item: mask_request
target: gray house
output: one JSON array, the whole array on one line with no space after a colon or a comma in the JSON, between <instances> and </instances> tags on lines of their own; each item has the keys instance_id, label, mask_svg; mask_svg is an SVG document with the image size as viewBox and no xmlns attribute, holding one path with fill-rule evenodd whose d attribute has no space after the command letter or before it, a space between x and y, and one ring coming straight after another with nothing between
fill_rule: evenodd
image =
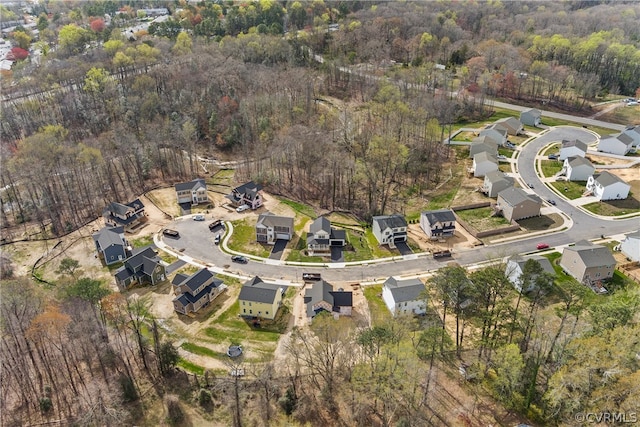
<instances>
[{"instance_id":1,"label":"gray house","mask_svg":"<svg viewBox=\"0 0 640 427\"><path fill-rule=\"evenodd\" d=\"M454 213L450 208L430 211L422 212L420 218L420 226L428 237L433 240L441 238L454 236L456 224L456 218Z\"/></svg>"},{"instance_id":2,"label":"gray house","mask_svg":"<svg viewBox=\"0 0 640 427\"><path fill-rule=\"evenodd\" d=\"M498 152L498 145L491 137L487 136L483 136L474 139L470 146L470 152L469 157L472 158L477 154L481 152L486 152L493 156L497 156Z\"/></svg>"},{"instance_id":3,"label":"gray house","mask_svg":"<svg viewBox=\"0 0 640 427\"><path fill-rule=\"evenodd\" d=\"M214 274L207 269L204 268L190 276L181 274L177 274L172 282L174 292L176 296L173 300L174 310L183 314L195 313L215 299L226 287L221 280L216 278Z\"/></svg>"},{"instance_id":4,"label":"gray house","mask_svg":"<svg viewBox=\"0 0 640 427\"><path fill-rule=\"evenodd\" d=\"M352 312L353 301L352 292L342 290L334 291L333 286L325 281L321 280L313 283L312 287L305 290L304 301L306 305L306 311L309 322L318 314L324 311L331 313L334 317L343 316L351 316Z\"/></svg>"},{"instance_id":5,"label":"gray house","mask_svg":"<svg viewBox=\"0 0 640 427\"><path fill-rule=\"evenodd\" d=\"M523 132L524 130L522 123L517 118L513 117L507 117L505 118L499 119L494 122L494 125L504 128L507 132L508 135L516 136Z\"/></svg>"},{"instance_id":6,"label":"gray house","mask_svg":"<svg viewBox=\"0 0 640 427\"><path fill-rule=\"evenodd\" d=\"M532 259L539 263L543 271L552 275L555 276L555 271L549 260L547 258L540 256L535 256L524 258L518 255L516 255L509 258L506 265L506 269L505 273L508 279L519 292L529 292L535 289L535 285L531 282L527 288L527 289L522 290L522 276L526 262L530 259Z\"/></svg>"},{"instance_id":7,"label":"gray house","mask_svg":"<svg viewBox=\"0 0 640 427\"><path fill-rule=\"evenodd\" d=\"M481 152L473 156L472 170L475 177L483 177L489 172L498 170L499 168L497 159L493 156L486 152Z\"/></svg>"},{"instance_id":8,"label":"gray house","mask_svg":"<svg viewBox=\"0 0 640 427\"><path fill-rule=\"evenodd\" d=\"M380 216L374 216L372 219L372 231L381 246L386 244L391 248L395 248L395 244L399 242L406 242L407 238L407 223L405 219L402 215L394 214L396 215Z\"/></svg>"},{"instance_id":9,"label":"gray house","mask_svg":"<svg viewBox=\"0 0 640 427\"><path fill-rule=\"evenodd\" d=\"M604 246L595 245L588 241L584 240L575 243L575 245L564 248L559 264L565 271L581 283L591 287L595 291L599 293L603 293L607 290L601 286L601 281L612 278L615 269L616 262L610 250Z\"/></svg>"},{"instance_id":10,"label":"gray house","mask_svg":"<svg viewBox=\"0 0 640 427\"><path fill-rule=\"evenodd\" d=\"M537 195L529 194L519 188L510 188L499 192L497 200L497 206L502 211L502 215L509 221L515 221L536 216L540 216L540 210L542 205L542 201Z\"/></svg>"},{"instance_id":11,"label":"gray house","mask_svg":"<svg viewBox=\"0 0 640 427\"><path fill-rule=\"evenodd\" d=\"M629 125L620 133L628 136L634 141L632 146L636 148L640 147L640 125Z\"/></svg>"},{"instance_id":12,"label":"gray house","mask_svg":"<svg viewBox=\"0 0 640 427\"><path fill-rule=\"evenodd\" d=\"M346 243L346 234L345 230L338 229L331 227L330 221L324 217L318 217L310 226L306 241L308 254L311 256L318 255L325 255L331 253L331 247L343 247Z\"/></svg>"},{"instance_id":13,"label":"gray house","mask_svg":"<svg viewBox=\"0 0 640 427\"><path fill-rule=\"evenodd\" d=\"M263 186L252 181L250 181L233 189L231 193L225 196L230 201L233 206L238 207L243 205L247 205L253 210L258 209L263 203L263 199L261 191Z\"/></svg>"},{"instance_id":14,"label":"gray house","mask_svg":"<svg viewBox=\"0 0 640 427\"><path fill-rule=\"evenodd\" d=\"M514 178L505 176L504 173L498 170L490 171L491 172L486 173L482 189L482 192L488 196L494 198L498 196L498 193L514 186Z\"/></svg>"},{"instance_id":15,"label":"gray house","mask_svg":"<svg viewBox=\"0 0 640 427\"><path fill-rule=\"evenodd\" d=\"M587 144L577 139L572 140L564 140L561 142L561 146L559 154L559 160L564 160L569 157L585 157L588 148Z\"/></svg>"},{"instance_id":16,"label":"gray house","mask_svg":"<svg viewBox=\"0 0 640 427\"><path fill-rule=\"evenodd\" d=\"M479 132L479 137L485 136L489 137L495 141L500 145L504 145L507 141L507 129L501 126L497 126L495 125L490 125L486 127Z\"/></svg>"},{"instance_id":17,"label":"gray house","mask_svg":"<svg viewBox=\"0 0 640 427\"><path fill-rule=\"evenodd\" d=\"M393 316L401 314L416 314L418 315L426 313L426 300L425 285L418 279L397 280L395 277L389 277L383 284L382 298L385 304Z\"/></svg>"},{"instance_id":18,"label":"gray house","mask_svg":"<svg viewBox=\"0 0 640 427\"><path fill-rule=\"evenodd\" d=\"M176 193L178 204L186 204L197 205L201 203L208 203L207 189L205 180L199 178L188 182L179 183L174 186Z\"/></svg>"},{"instance_id":19,"label":"gray house","mask_svg":"<svg viewBox=\"0 0 640 427\"><path fill-rule=\"evenodd\" d=\"M130 203L122 204L117 202L113 202L106 206L103 212L103 217L107 226L116 227L122 227L126 231L131 231L146 221L144 206L140 199L136 199Z\"/></svg>"},{"instance_id":20,"label":"gray house","mask_svg":"<svg viewBox=\"0 0 640 427\"><path fill-rule=\"evenodd\" d=\"M106 265L110 265L122 261L127 258L127 247L129 246L125 238L123 227L105 227L92 235L98 253Z\"/></svg>"},{"instance_id":21,"label":"gray house","mask_svg":"<svg viewBox=\"0 0 640 427\"><path fill-rule=\"evenodd\" d=\"M157 255L156 251L149 246L136 252L130 257L123 262L123 266L116 270L114 275L117 285L121 290L125 290L137 283L141 285L148 284L155 285L167 279L166 276L165 268L161 260Z\"/></svg>"},{"instance_id":22,"label":"gray house","mask_svg":"<svg viewBox=\"0 0 640 427\"><path fill-rule=\"evenodd\" d=\"M291 240L294 233L294 218L275 215L269 212L267 212L259 215L256 225L256 240L260 243L275 244L276 240L280 239L285 240Z\"/></svg>"},{"instance_id":23,"label":"gray house","mask_svg":"<svg viewBox=\"0 0 640 427\"><path fill-rule=\"evenodd\" d=\"M520 121L523 125L527 125L536 127L539 126L541 119L541 111L536 109L530 109L521 112L520 117Z\"/></svg>"}]
</instances>

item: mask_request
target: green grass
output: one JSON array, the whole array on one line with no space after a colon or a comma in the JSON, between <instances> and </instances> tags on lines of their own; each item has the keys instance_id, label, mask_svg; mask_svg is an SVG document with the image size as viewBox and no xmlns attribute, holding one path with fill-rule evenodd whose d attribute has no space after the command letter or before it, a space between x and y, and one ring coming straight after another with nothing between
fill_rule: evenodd
<instances>
[{"instance_id":1,"label":"green grass","mask_svg":"<svg viewBox=\"0 0 640 427\"><path fill-rule=\"evenodd\" d=\"M223 358L224 355L218 352L216 352L206 347L199 346L195 344L188 342L184 342L180 347L193 354L214 358Z\"/></svg>"},{"instance_id":2,"label":"green grass","mask_svg":"<svg viewBox=\"0 0 640 427\"><path fill-rule=\"evenodd\" d=\"M541 124L543 124L551 127L556 126L568 126L583 127L583 125L579 123L573 122L568 122L563 120L551 118L544 115L541 119ZM615 130L608 128L593 126L588 126L588 129L597 133L601 136L605 136L615 132Z\"/></svg>"},{"instance_id":3,"label":"green grass","mask_svg":"<svg viewBox=\"0 0 640 427\"><path fill-rule=\"evenodd\" d=\"M380 325L388 323L392 320L392 316L381 297L382 289L382 285L376 285L372 286L368 286L363 288L364 297L366 298L371 315L373 325Z\"/></svg>"},{"instance_id":4,"label":"green grass","mask_svg":"<svg viewBox=\"0 0 640 427\"><path fill-rule=\"evenodd\" d=\"M502 147L498 148L498 154L506 156L507 158L511 158L514 152L514 150L512 150L505 148Z\"/></svg>"},{"instance_id":5,"label":"green grass","mask_svg":"<svg viewBox=\"0 0 640 427\"><path fill-rule=\"evenodd\" d=\"M278 311L278 315L274 321L262 320L259 328L253 327L251 322L239 317L240 308L238 300L223 313L217 319L215 326L209 327L204 330L206 336L216 343L241 344L246 341L261 342L266 345L273 346L277 342L281 335L286 329L290 313L289 309L284 304Z\"/></svg>"},{"instance_id":6,"label":"green grass","mask_svg":"<svg viewBox=\"0 0 640 427\"><path fill-rule=\"evenodd\" d=\"M387 249L387 248L380 245L377 240L371 229L366 229L365 234L366 240L373 256L372 258L383 258L390 257L396 255Z\"/></svg>"},{"instance_id":7,"label":"green grass","mask_svg":"<svg viewBox=\"0 0 640 427\"><path fill-rule=\"evenodd\" d=\"M536 217L528 218L516 221L520 226L528 230L533 230L537 231L541 230L545 230L556 227L562 224L563 220L558 214L550 214L548 215L543 215Z\"/></svg>"},{"instance_id":8,"label":"green grass","mask_svg":"<svg viewBox=\"0 0 640 427\"><path fill-rule=\"evenodd\" d=\"M282 203L292 208L296 212L307 216L311 218L316 218L316 214L312 207L286 198L279 197L278 200Z\"/></svg>"},{"instance_id":9,"label":"green grass","mask_svg":"<svg viewBox=\"0 0 640 427\"><path fill-rule=\"evenodd\" d=\"M250 254L265 258L269 256L271 249L256 242L255 231L255 226L249 224L247 219L237 221L233 221L233 233L228 242L228 247L233 250Z\"/></svg>"},{"instance_id":10,"label":"green grass","mask_svg":"<svg viewBox=\"0 0 640 427\"><path fill-rule=\"evenodd\" d=\"M469 209L456 212L461 218L478 231L485 231L501 227L510 224L508 220L500 216L491 217L492 209L489 207Z\"/></svg>"},{"instance_id":11,"label":"green grass","mask_svg":"<svg viewBox=\"0 0 640 427\"><path fill-rule=\"evenodd\" d=\"M555 160L542 160L540 163L540 167L543 177L551 177L562 170L563 162Z\"/></svg>"},{"instance_id":12,"label":"green grass","mask_svg":"<svg viewBox=\"0 0 640 427\"><path fill-rule=\"evenodd\" d=\"M552 154L556 154L558 153L561 146L561 144L559 143L555 143L550 145L545 149L539 154L545 156Z\"/></svg>"},{"instance_id":13,"label":"green grass","mask_svg":"<svg viewBox=\"0 0 640 427\"><path fill-rule=\"evenodd\" d=\"M186 360L182 359L177 363L177 366L183 368L183 369L196 374L200 375L204 375L205 369L202 367Z\"/></svg>"},{"instance_id":14,"label":"green grass","mask_svg":"<svg viewBox=\"0 0 640 427\"><path fill-rule=\"evenodd\" d=\"M627 199L621 200L613 200L596 202L585 205L582 207L593 213L605 216L616 216L640 212L640 201L634 198L630 195Z\"/></svg>"},{"instance_id":15,"label":"green grass","mask_svg":"<svg viewBox=\"0 0 640 427\"><path fill-rule=\"evenodd\" d=\"M130 239L129 241L133 247L138 248L142 247L147 246L153 243L153 238L152 234L147 236L143 236L135 239Z\"/></svg>"},{"instance_id":16,"label":"green grass","mask_svg":"<svg viewBox=\"0 0 640 427\"><path fill-rule=\"evenodd\" d=\"M575 199L580 198L586 189L586 181L557 181L549 183L555 188L565 197L571 200Z\"/></svg>"},{"instance_id":17,"label":"green grass","mask_svg":"<svg viewBox=\"0 0 640 427\"><path fill-rule=\"evenodd\" d=\"M445 208L450 207L453 200L459 189L461 181L456 183L454 187L443 193L438 195L432 196L427 205L426 210L433 210Z\"/></svg>"},{"instance_id":18,"label":"green grass","mask_svg":"<svg viewBox=\"0 0 640 427\"><path fill-rule=\"evenodd\" d=\"M347 230L347 238L350 246L354 250L344 251L344 258L346 262L353 261L367 260L372 258L372 251L369 245L369 242L366 236L366 231L365 233L361 233L350 230Z\"/></svg>"}]
</instances>

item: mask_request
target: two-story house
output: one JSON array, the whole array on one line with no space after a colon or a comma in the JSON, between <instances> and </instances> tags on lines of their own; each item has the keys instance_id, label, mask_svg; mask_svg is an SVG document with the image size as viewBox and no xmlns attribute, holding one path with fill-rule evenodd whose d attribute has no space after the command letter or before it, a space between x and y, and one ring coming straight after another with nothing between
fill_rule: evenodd
<instances>
[{"instance_id":1,"label":"two-story house","mask_svg":"<svg viewBox=\"0 0 640 427\"><path fill-rule=\"evenodd\" d=\"M640 262L640 230L631 233L626 235L624 239L621 242L619 247L621 252L631 261Z\"/></svg>"},{"instance_id":2,"label":"two-story house","mask_svg":"<svg viewBox=\"0 0 640 427\"><path fill-rule=\"evenodd\" d=\"M471 142L470 147L469 157L472 158L477 154L481 152L486 152L493 156L498 156L498 145L490 136L486 136L476 138Z\"/></svg>"},{"instance_id":3,"label":"two-story house","mask_svg":"<svg viewBox=\"0 0 640 427\"><path fill-rule=\"evenodd\" d=\"M595 171L595 168L587 158L577 156L579 157L569 157L564 160L563 168L561 172L566 176L567 180L572 181L587 181L590 176L592 176Z\"/></svg>"},{"instance_id":4,"label":"two-story house","mask_svg":"<svg viewBox=\"0 0 640 427\"><path fill-rule=\"evenodd\" d=\"M268 212L259 215L256 225L256 239L258 243L275 244L277 239L288 240L292 239L294 232L294 218L290 217L278 216Z\"/></svg>"},{"instance_id":5,"label":"two-story house","mask_svg":"<svg viewBox=\"0 0 640 427\"><path fill-rule=\"evenodd\" d=\"M525 265L528 260L533 260L539 264L543 271L555 277L555 271L547 258L540 256L535 256L524 258L518 255L516 255L511 257L507 260L505 274L514 287L519 292L530 292L535 289L535 277L532 277L530 282L526 284L525 289L523 289L523 279L522 275L525 270Z\"/></svg>"},{"instance_id":6,"label":"two-story house","mask_svg":"<svg viewBox=\"0 0 640 427\"><path fill-rule=\"evenodd\" d=\"M513 187L502 191L498 194L497 203L497 207L501 210L503 217L510 221L515 221L536 216L540 216L540 210L542 205L542 201L536 194L529 194L519 188Z\"/></svg>"},{"instance_id":7,"label":"two-story house","mask_svg":"<svg viewBox=\"0 0 640 427\"><path fill-rule=\"evenodd\" d=\"M486 152L481 152L474 155L473 160L472 170L475 177L483 177L489 172L498 170L499 168L497 158Z\"/></svg>"},{"instance_id":8,"label":"two-story house","mask_svg":"<svg viewBox=\"0 0 640 427\"><path fill-rule=\"evenodd\" d=\"M406 220L402 215L394 214L395 215L375 216L372 219L372 231L380 245L387 245L391 248L395 248L397 242L406 242L407 238L407 224Z\"/></svg>"},{"instance_id":9,"label":"two-story house","mask_svg":"<svg viewBox=\"0 0 640 427\"><path fill-rule=\"evenodd\" d=\"M110 265L122 261L127 258L128 254L127 248L129 246L124 234L124 227L105 227L92 235L99 256L104 261L105 265Z\"/></svg>"},{"instance_id":10,"label":"two-story house","mask_svg":"<svg viewBox=\"0 0 640 427\"><path fill-rule=\"evenodd\" d=\"M630 137L633 141L633 147L637 149L640 148L640 125L629 125L620 133Z\"/></svg>"},{"instance_id":11,"label":"two-story house","mask_svg":"<svg viewBox=\"0 0 640 427\"><path fill-rule=\"evenodd\" d=\"M559 264L565 271L581 283L589 286L597 292L602 292L601 281L611 278L615 270L616 262L610 250L606 246L595 245L588 241L584 240L576 242L574 246L568 246L564 248Z\"/></svg>"},{"instance_id":12,"label":"two-story house","mask_svg":"<svg viewBox=\"0 0 640 427\"><path fill-rule=\"evenodd\" d=\"M311 223L306 241L307 243L307 251L310 256L331 254L331 247L343 247L346 243L346 234L345 230L338 229L331 227L330 221L324 217L319 217Z\"/></svg>"},{"instance_id":13,"label":"two-story house","mask_svg":"<svg viewBox=\"0 0 640 427\"><path fill-rule=\"evenodd\" d=\"M351 316L352 312L353 301L352 292L340 289L334 292L332 285L323 280L315 282L310 288L305 289L304 302L306 306L307 319L310 321L319 313L325 311L332 314L336 318L340 316Z\"/></svg>"},{"instance_id":14,"label":"two-story house","mask_svg":"<svg viewBox=\"0 0 640 427\"><path fill-rule=\"evenodd\" d=\"M420 315L426 313L426 289L423 283L418 279L399 280L393 277L390 277L383 283L382 298L385 304L394 317L401 314L413 314Z\"/></svg>"},{"instance_id":15,"label":"two-story house","mask_svg":"<svg viewBox=\"0 0 640 427\"><path fill-rule=\"evenodd\" d=\"M107 226L116 227L123 227L124 231L128 232L134 229L146 221L144 205L138 198L128 204L122 204L117 202L113 202L106 206L103 212L103 217Z\"/></svg>"},{"instance_id":16,"label":"two-story house","mask_svg":"<svg viewBox=\"0 0 640 427\"><path fill-rule=\"evenodd\" d=\"M489 197L495 198L501 191L505 190L514 186L514 179L505 175L504 173L498 170L494 170L486 173L484 179L483 185L481 191Z\"/></svg>"},{"instance_id":17,"label":"two-story house","mask_svg":"<svg viewBox=\"0 0 640 427\"><path fill-rule=\"evenodd\" d=\"M178 204L185 204L196 205L209 202L206 183L204 179L199 178L188 182L179 183L174 186L176 193Z\"/></svg>"},{"instance_id":18,"label":"two-story house","mask_svg":"<svg viewBox=\"0 0 640 427\"><path fill-rule=\"evenodd\" d=\"M174 310L182 314L196 313L202 308L206 306L218 296L226 287L221 280L216 278L212 272L204 268L190 276L182 274L176 274L172 282L174 293L176 296L173 300Z\"/></svg>"},{"instance_id":19,"label":"two-story house","mask_svg":"<svg viewBox=\"0 0 640 427\"><path fill-rule=\"evenodd\" d=\"M523 125L527 125L535 127L539 126L541 119L541 111L536 109L530 109L521 112L520 117L520 121Z\"/></svg>"},{"instance_id":20,"label":"two-story house","mask_svg":"<svg viewBox=\"0 0 640 427\"><path fill-rule=\"evenodd\" d=\"M616 135L610 135L606 137L601 138L598 144L597 148L599 152L602 152L619 155L625 155L634 150L634 139L626 133L621 133Z\"/></svg>"},{"instance_id":21,"label":"two-story house","mask_svg":"<svg viewBox=\"0 0 640 427\"><path fill-rule=\"evenodd\" d=\"M242 287L238 298L239 302L240 315L244 317L256 317L271 320L275 319L277 312L281 305L284 292L284 288L280 286L265 283L260 277L256 276L246 282Z\"/></svg>"},{"instance_id":22,"label":"two-story house","mask_svg":"<svg viewBox=\"0 0 640 427\"><path fill-rule=\"evenodd\" d=\"M243 205L247 205L253 210L258 209L263 203L263 198L261 192L262 186L252 181L246 183L233 189L231 193L225 196L230 201L233 206L238 207Z\"/></svg>"},{"instance_id":23,"label":"two-story house","mask_svg":"<svg viewBox=\"0 0 640 427\"><path fill-rule=\"evenodd\" d=\"M563 140L561 143L561 147L559 153L559 160L563 161L569 157L585 157L588 148L587 144L577 139L571 140Z\"/></svg>"},{"instance_id":24,"label":"two-story house","mask_svg":"<svg viewBox=\"0 0 640 427\"><path fill-rule=\"evenodd\" d=\"M141 285L147 284L156 285L166 279L166 274L165 267L155 251L150 247L145 248L134 252L132 256L124 260L123 265L114 274L115 280L118 286L121 290L125 290L137 283Z\"/></svg>"},{"instance_id":25,"label":"two-story house","mask_svg":"<svg viewBox=\"0 0 640 427\"><path fill-rule=\"evenodd\" d=\"M588 178L586 186L587 192L591 192L599 201L626 199L628 197L631 186L615 175L607 171L604 171L598 174L595 174Z\"/></svg>"},{"instance_id":26,"label":"two-story house","mask_svg":"<svg viewBox=\"0 0 640 427\"><path fill-rule=\"evenodd\" d=\"M430 239L434 240L454 236L456 225L456 218L454 212L450 209L441 209L439 210L435 210L422 212L420 218L420 226L425 233Z\"/></svg>"},{"instance_id":27,"label":"two-story house","mask_svg":"<svg viewBox=\"0 0 640 427\"><path fill-rule=\"evenodd\" d=\"M507 117L496 120L494 123L496 125L502 127L507 131L508 135L516 136L523 132L524 130L523 126L520 120L514 117Z\"/></svg>"},{"instance_id":28,"label":"two-story house","mask_svg":"<svg viewBox=\"0 0 640 427\"><path fill-rule=\"evenodd\" d=\"M496 142L501 146L505 145L507 141L507 129L501 126L493 125L489 125L480 131L478 136L482 137L487 136L491 138L492 140Z\"/></svg>"}]
</instances>

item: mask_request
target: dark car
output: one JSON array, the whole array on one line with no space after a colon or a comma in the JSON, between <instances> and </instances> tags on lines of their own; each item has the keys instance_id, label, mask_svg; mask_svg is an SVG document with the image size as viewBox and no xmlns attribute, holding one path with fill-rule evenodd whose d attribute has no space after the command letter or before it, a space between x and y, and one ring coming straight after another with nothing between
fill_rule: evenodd
<instances>
[{"instance_id":1,"label":"dark car","mask_svg":"<svg viewBox=\"0 0 640 427\"><path fill-rule=\"evenodd\" d=\"M219 219L214 221L208 225L209 229L212 231L217 227L221 225L223 225L221 220Z\"/></svg>"},{"instance_id":2,"label":"dark car","mask_svg":"<svg viewBox=\"0 0 640 427\"><path fill-rule=\"evenodd\" d=\"M248 259L246 257L242 256L232 256L231 259L232 261L237 263L246 264L248 263Z\"/></svg>"},{"instance_id":3,"label":"dark car","mask_svg":"<svg viewBox=\"0 0 640 427\"><path fill-rule=\"evenodd\" d=\"M556 160L558 159L558 155L556 154L550 154L552 155L548 155L548 159L552 160Z\"/></svg>"},{"instance_id":4,"label":"dark car","mask_svg":"<svg viewBox=\"0 0 640 427\"><path fill-rule=\"evenodd\" d=\"M550 204L555 206L556 204L556 202L552 199L547 199L547 202Z\"/></svg>"},{"instance_id":5,"label":"dark car","mask_svg":"<svg viewBox=\"0 0 640 427\"><path fill-rule=\"evenodd\" d=\"M175 230L169 229L164 229L163 231L163 235L168 237L177 238L179 237L179 232Z\"/></svg>"},{"instance_id":6,"label":"dark car","mask_svg":"<svg viewBox=\"0 0 640 427\"><path fill-rule=\"evenodd\" d=\"M321 280L321 274L319 273L303 273L302 276L303 280L308 281L317 281Z\"/></svg>"},{"instance_id":7,"label":"dark car","mask_svg":"<svg viewBox=\"0 0 640 427\"><path fill-rule=\"evenodd\" d=\"M219 244L221 239L221 235L219 234L215 236L214 240L214 244L217 245Z\"/></svg>"},{"instance_id":8,"label":"dark car","mask_svg":"<svg viewBox=\"0 0 640 427\"><path fill-rule=\"evenodd\" d=\"M530 183L528 183L528 187L532 189L534 188L534 185Z\"/></svg>"}]
</instances>

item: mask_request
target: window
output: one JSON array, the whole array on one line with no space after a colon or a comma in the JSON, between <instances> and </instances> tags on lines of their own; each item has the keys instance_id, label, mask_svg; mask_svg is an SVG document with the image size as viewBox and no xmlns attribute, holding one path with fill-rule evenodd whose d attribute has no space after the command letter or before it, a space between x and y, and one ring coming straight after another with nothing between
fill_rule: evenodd
<instances>
[{"instance_id":1,"label":"window","mask_svg":"<svg viewBox=\"0 0 640 427\"><path fill-rule=\"evenodd\" d=\"M407 302L405 302L404 304L405 308L407 306Z\"/></svg>"},{"instance_id":2,"label":"window","mask_svg":"<svg viewBox=\"0 0 640 427\"><path fill-rule=\"evenodd\" d=\"M265 311L265 315L269 315L269 314L268 310L266 313Z\"/></svg>"},{"instance_id":3,"label":"window","mask_svg":"<svg viewBox=\"0 0 640 427\"><path fill-rule=\"evenodd\" d=\"M245 301L244 302L243 300L242 305L245 305Z\"/></svg>"},{"instance_id":4,"label":"window","mask_svg":"<svg viewBox=\"0 0 640 427\"><path fill-rule=\"evenodd\" d=\"M253 305L251 304L253 303L249 302L249 306Z\"/></svg>"},{"instance_id":5,"label":"window","mask_svg":"<svg viewBox=\"0 0 640 427\"><path fill-rule=\"evenodd\" d=\"M243 313L246 313L246 309L243 309Z\"/></svg>"},{"instance_id":6,"label":"window","mask_svg":"<svg viewBox=\"0 0 640 427\"><path fill-rule=\"evenodd\" d=\"M249 310L249 314L252 314L252 310Z\"/></svg>"}]
</instances>

